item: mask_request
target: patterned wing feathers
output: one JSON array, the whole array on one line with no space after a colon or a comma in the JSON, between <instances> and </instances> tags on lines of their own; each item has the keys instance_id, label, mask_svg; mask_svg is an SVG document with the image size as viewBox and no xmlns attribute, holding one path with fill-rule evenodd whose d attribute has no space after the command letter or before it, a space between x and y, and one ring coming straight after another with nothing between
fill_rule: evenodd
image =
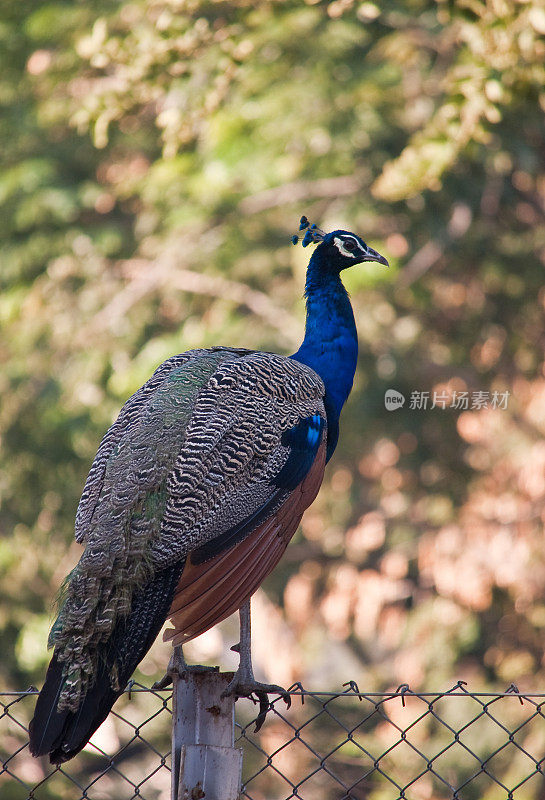
<instances>
[{"instance_id":1,"label":"patterned wing feathers","mask_svg":"<svg viewBox=\"0 0 545 800\"><path fill-rule=\"evenodd\" d=\"M168 478L167 489L168 496L159 537L151 547L154 564L162 566L211 540L250 516L269 500L274 488L271 483L286 461L290 446L281 443L282 432L294 426L300 418L315 414L325 415L323 404L324 384L313 371L287 358L268 353L252 353L241 358L223 362L199 395L178 457Z\"/></svg>"}]
</instances>

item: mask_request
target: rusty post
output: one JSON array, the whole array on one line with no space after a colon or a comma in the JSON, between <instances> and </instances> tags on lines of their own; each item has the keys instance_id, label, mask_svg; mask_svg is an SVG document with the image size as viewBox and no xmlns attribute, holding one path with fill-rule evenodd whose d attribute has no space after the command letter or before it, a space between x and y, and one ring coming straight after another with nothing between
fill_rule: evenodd
<instances>
[{"instance_id":1,"label":"rusty post","mask_svg":"<svg viewBox=\"0 0 545 800\"><path fill-rule=\"evenodd\" d=\"M172 800L239 800L242 768L242 750L234 747L234 700L232 696L221 698L222 693L234 674L213 671L202 673L190 673L180 679L175 676L173 690L172 766Z\"/></svg>"}]
</instances>

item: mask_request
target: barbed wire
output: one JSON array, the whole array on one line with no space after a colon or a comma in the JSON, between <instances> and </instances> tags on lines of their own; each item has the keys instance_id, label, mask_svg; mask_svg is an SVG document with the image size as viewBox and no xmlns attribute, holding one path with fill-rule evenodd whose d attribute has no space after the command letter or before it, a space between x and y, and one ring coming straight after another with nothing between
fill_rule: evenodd
<instances>
[{"instance_id":1,"label":"barbed wire","mask_svg":"<svg viewBox=\"0 0 545 800\"><path fill-rule=\"evenodd\" d=\"M257 735L254 731L257 712L249 700L237 704L236 745L244 750L242 798L253 800L478 800L545 800L545 693L520 694L514 684L502 692L471 692L462 680L445 692L413 692L406 683L391 693L362 692L353 680L340 691L308 692L299 683L289 688L293 706L287 711L280 698L273 701L266 723ZM28 749L28 722L32 714L37 689L0 693L0 795L3 800L133 800L166 800L170 795L171 693L132 683L88 746L75 759L55 768L45 759L32 759Z\"/></svg>"}]
</instances>

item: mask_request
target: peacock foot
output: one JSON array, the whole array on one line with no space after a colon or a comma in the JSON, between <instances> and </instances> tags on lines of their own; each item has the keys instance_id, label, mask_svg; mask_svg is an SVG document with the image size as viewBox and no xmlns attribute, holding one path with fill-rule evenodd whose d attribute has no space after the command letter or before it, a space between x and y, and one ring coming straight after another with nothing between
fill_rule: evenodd
<instances>
[{"instance_id":1,"label":"peacock foot","mask_svg":"<svg viewBox=\"0 0 545 800\"><path fill-rule=\"evenodd\" d=\"M259 703L259 710L254 731L259 731L263 724L267 714L272 708L269 698L269 694L278 694L286 704L288 709L291 705L291 698L288 692L283 688L275 684L268 684L256 681L254 677L239 675L240 669L220 696L225 697L229 695L234 695L236 699L243 697L249 698Z\"/></svg>"},{"instance_id":2,"label":"peacock foot","mask_svg":"<svg viewBox=\"0 0 545 800\"><path fill-rule=\"evenodd\" d=\"M173 683L174 677L183 678L190 674L200 674L208 672L218 672L220 667L195 664L187 664L184 658L181 646L174 647L174 651L169 662L165 675L158 681L153 684L151 690L161 690L166 688Z\"/></svg>"}]
</instances>

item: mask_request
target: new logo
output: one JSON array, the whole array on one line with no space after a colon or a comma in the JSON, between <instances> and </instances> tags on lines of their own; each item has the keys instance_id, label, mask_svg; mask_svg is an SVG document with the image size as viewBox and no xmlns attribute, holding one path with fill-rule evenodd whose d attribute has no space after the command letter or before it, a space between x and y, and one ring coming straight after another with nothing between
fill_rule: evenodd
<instances>
[{"instance_id":1,"label":"new logo","mask_svg":"<svg viewBox=\"0 0 545 800\"><path fill-rule=\"evenodd\" d=\"M396 390L392 389L388 389L385 393L384 401L386 409L390 411L396 410L400 408L404 405L405 401L404 395Z\"/></svg>"}]
</instances>

